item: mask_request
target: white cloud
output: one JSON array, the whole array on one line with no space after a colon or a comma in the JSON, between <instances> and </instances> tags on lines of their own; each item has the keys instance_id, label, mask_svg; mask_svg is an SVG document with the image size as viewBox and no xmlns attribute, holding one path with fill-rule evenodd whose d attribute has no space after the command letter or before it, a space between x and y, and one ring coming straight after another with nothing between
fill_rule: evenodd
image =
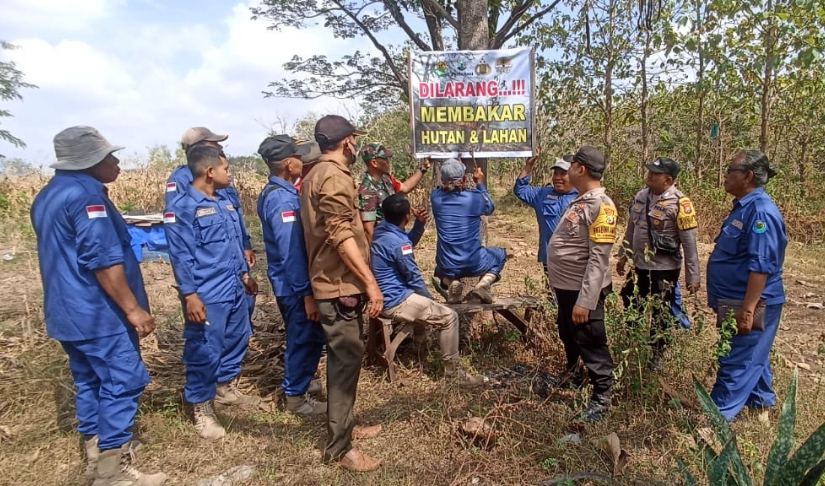
<instances>
[{"instance_id":1,"label":"white cloud","mask_svg":"<svg viewBox=\"0 0 825 486\"><path fill-rule=\"evenodd\" d=\"M123 2L120 0L4 0L2 25L26 27L34 20L39 28L48 30L77 31L87 28L91 22L97 21L105 18L111 14L115 6Z\"/></svg>"},{"instance_id":2,"label":"white cloud","mask_svg":"<svg viewBox=\"0 0 825 486\"><path fill-rule=\"evenodd\" d=\"M126 145L128 153L145 154L145 147L162 144L173 147L180 135L190 126L203 125L219 132L230 134L226 151L237 155L253 153L266 132L262 125L284 119L296 120L308 112L324 113L342 111L340 101L326 99L308 100L264 99L262 93L269 82L285 76L281 66L295 54L303 56L322 52L333 58L349 50L369 48L364 39L330 42L331 36L323 27L269 31L265 20L252 21L248 3L233 6L219 27L182 20L180 24L130 23L128 28L111 29L97 39L79 32L66 34L62 40L48 41L42 33L10 40L21 48L1 54L11 59L39 89L23 91L25 102L8 105L15 118L0 120L4 127L28 143L28 149L0 148L1 153L47 164L53 159L51 144L53 135L69 125L82 124L95 126L113 143ZM93 0L83 14L76 14L78 22L101 18L111 12L112 1ZM116 15L107 24L126 25L127 20ZM35 0L34 5L41 7L59 1Z\"/></svg>"}]
</instances>

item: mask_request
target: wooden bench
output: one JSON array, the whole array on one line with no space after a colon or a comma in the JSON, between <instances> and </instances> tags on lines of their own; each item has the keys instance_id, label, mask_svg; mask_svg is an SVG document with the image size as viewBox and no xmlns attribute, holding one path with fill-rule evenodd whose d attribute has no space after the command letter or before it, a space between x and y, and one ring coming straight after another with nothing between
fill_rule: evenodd
<instances>
[{"instance_id":1,"label":"wooden bench","mask_svg":"<svg viewBox=\"0 0 825 486\"><path fill-rule=\"evenodd\" d=\"M473 303L445 304L462 316L467 316L486 311L495 312L514 325L521 333L522 341L526 341L530 322L534 314L541 305L538 299L531 297L497 297L492 304ZM368 360L374 364L379 364L386 367L389 381L394 382L396 373L394 361L396 352L403 341L414 332L415 324L404 324L393 337L393 325L389 320L375 319L369 319L369 325L367 351ZM523 317L517 313L519 309L523 310Z\"/></svg>"}]
</instances>

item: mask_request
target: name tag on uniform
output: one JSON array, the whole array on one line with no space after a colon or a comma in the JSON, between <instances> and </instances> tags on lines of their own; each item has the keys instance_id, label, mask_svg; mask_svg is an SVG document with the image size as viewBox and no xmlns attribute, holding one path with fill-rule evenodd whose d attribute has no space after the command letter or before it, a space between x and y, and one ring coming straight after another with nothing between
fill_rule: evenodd
<instances>
[{"instance_id":1,"label":"name tag on uniform","mask_svg":"<svg viewBox=\"0 0 825 486\"><path fill-rule=\"evenodd\" d=\"M206 208L201 208L197 209L196 213L196 217L203 217L217 214L217 208L213 207L204 207Z\"/></svg>"},{"instance_id":2,"label":"name tag on uniform","mask_svg":"<svg viewBox=\"0 0 825 486\"><path fill-rule=\"evenodd\" d=\"M104 205L94 205L88 206L86 208L87 215L89 219L102 218L106 218L108 217L106 209Z\"/></svg>"},{"instance_id":3,"label":"name tag on uniform","mask_svg":"<svg viewBox=\"0 0 825 486\"><path fill-rule=\"evenodd\" d=\"M550 194L548 194L546 198L548 199L557 200L558 200L558 196Z\"/></svg>"},{"instance_id":4,"label":"name tag on uniform","mask_svg":"<svg viewBox=\"0 0 825 486\"><path fill-rule=\"evenodd\" d=\"M174 182L170 182L166 184L166 191L167 193L172 192L176 192L177 190L177 184Z\"/></svg>"},{"instance_id":5,"label":"name tag on uniform","mask_svg":"<svg viewBox=\"0 0 825 486\"><path fill-rule=\"evenodd\" d=\"M739 230L743 230L744 225L742 224L744 223L738 220L733 220L731 223L731 225L739 229Z\"/></svg>"},{"instance_id":6,"label":"name tag on uniform","mask_svg":"<svg viewBox=\"0 0 825 486\"><path fill-rule=\"evenodd\" d=\"M295 212L293 211L282 212L282 222L286 223L295 221Z\"/></svg>"},{"instance_id":7,"label":"name tag on uniform","mask_svg":"<svg viewBox=\"0 0 825 486\"><path fill-rule=\"evenodd\" d=\"M410 244L402 246L401 251L402 251L402 255L408 255L413 253L413 250L412 245L408 245Z\"/></svg>"},{"instance_id":8,"label":"name tag on uniform","mask_svg":"<svg viewBox=\"0 0 825 486\"><path fill-rule=\"evenodd\" d=\"M231 211L235 211L235 206L232 204L227 204L226 207L227 210Z\"/></svg>"},{"instance_id":9,"label":"name tag on uniform","mask_svg":"<svg viewBox=\"0 0 825 486\"><path fill-rule=\"evenodd\" d=\"M165 214L164 212L163 222L166 223L171 224L176 223L176 217L174 212L166 212Z\"/></svg>"}]
</instances>

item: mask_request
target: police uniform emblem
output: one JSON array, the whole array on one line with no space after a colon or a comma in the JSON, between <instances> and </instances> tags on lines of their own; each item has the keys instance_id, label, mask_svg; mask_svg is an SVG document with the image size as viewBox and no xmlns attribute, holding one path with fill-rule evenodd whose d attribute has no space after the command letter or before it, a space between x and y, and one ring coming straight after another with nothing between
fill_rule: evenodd
<instances>
[{"instance_id":1,"label":"police uniform emblem","mask_svg":"<svg viewBox=\"0 0 825 486\"><path fill-rule=\"evenodd\" d=\"M766 223L765 222L761 220L756 220L753 226L753 232L757 234L762 234L766 232L768 228Z\"/></svg>"}]
</instances>

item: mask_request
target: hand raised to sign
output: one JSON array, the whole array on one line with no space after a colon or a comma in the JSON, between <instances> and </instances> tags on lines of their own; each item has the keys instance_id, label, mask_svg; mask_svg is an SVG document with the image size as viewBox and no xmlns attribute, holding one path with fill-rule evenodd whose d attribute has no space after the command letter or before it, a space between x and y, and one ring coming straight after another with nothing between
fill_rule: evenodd
<instances>
[{"instance_id":1,"label":"hand raised to sign","mask_svg":"<svg viewBox=\"0 0 825 486\"><path fill-rule=\"evenodd\" d=\"M476 167L473 173L473 178L477 185L478 184L482 184L486 181L486 177L481 167Z\"/></svg>"}]
</instances>

